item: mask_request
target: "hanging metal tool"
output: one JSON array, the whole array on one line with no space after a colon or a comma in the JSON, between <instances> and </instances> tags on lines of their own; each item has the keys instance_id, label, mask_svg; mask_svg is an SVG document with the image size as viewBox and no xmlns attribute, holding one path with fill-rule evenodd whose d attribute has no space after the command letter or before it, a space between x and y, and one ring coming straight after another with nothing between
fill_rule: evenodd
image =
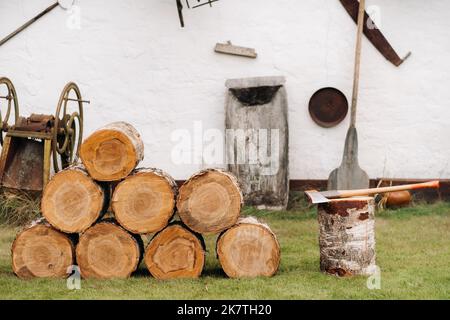
<instances>
[{"instance_id":1,"label":"hanging metal tool","mask_svg":"<svg viewBox=\"0 0 450 320\"><path fill-rule=\"evenodd\" d=\"M376 25L370 18L366 12L364 14L364 34L369 40L383 56L397 67L401 65L406 59L410 57L411 53L410 51L402 60L381 32ZM341 3L352 18L357 24L358 12L359 5L358 0L340 0ZM367 26L371 26L370 28Z\"/></svg>"},{"instance_id":2,"label":"hanging metal tool","mask_svg":"<svg viewBox=\"0 0 450 320\"><path fill-rule=\"evenodd\" d=\"M197 2L198 4L191 7L189 1L190 0L186 0L186 4L188 9L193 9L198 8L205 5L210 5L208 6L212 7L212 3L219 1L220 0L197 0ZM183 8L182 0L176 0L177 7L180 23L181 27L184 28L185 24L184 25Z\"/></svg>"},{"instance_id":3,"label":"hanging metal tool","mask_svg":"<svg viewBox=\"0 0 450 320\"><path fill-rule=\"evenodd\" d=\"M48 13L55 9L58 6L66 10L70 9L72 7L74 0L60 0L55 3L27 22L10 34L0 41L0 47L21 32L37 21Z\"/></svg>"}]
</instances>

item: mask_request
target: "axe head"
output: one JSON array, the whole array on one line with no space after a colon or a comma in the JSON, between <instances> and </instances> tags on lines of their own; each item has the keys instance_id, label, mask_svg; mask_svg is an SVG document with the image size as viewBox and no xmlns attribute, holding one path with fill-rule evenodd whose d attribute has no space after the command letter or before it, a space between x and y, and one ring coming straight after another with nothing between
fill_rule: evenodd
<instances>
[{"instance_id":1,"label":"axe head","mask_svg":"<svg viewBox=\"0 0 450 320\"><path fill-rule=\"evenodd\" d=\"M315 190L308 190L310 191L305 191L305 193L309 199L311 203L315 204L326 203L330 202L331 201L320 192Z\"/></svg>"}]
</instances>

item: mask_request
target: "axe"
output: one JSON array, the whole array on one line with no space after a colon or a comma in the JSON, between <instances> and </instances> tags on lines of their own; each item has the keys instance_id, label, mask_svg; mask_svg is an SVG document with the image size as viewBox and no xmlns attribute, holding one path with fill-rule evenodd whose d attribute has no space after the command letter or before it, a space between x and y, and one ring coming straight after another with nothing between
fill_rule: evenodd
<instances>
[{"instance_id":1,"label":"axe","mask_svg":"<svg viewBox=\"0 0 450 320\"><path fill-rule=\"evenodd\" d=\"M324 203L328 203L333 199L346 198L360 196L366 196L373 195L381 193L387 193L391 192L413 190L429 188L439 188L439 181L431 181L429 182L397 186L367 189L353 190L343 190L327 191L321 192L313 190L305 191L305 193L308 197L311 203L315 204Z\"/></svg>"}]
</instances>

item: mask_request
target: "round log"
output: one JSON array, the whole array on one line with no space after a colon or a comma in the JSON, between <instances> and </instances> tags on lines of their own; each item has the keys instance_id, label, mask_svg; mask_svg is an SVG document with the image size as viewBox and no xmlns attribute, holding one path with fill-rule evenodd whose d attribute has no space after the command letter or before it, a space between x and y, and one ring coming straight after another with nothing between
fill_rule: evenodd
<instances>
[{"instance_id":1,"label":"round log","mask_svg":"<svg viewBox=\"0 0 450 320\"><path fill-rule=\"evenodd\" d=\"M81 275L84 278L110 279L117 278L128 278L137 268L141 260L143 248L142 239L138 236L130 233L111 220L105 220L90 228L80 236L80 239L76 249L76 256Z\"/></svg>"},{"instance_id":2,"label":"round log","mask_svg":"<svg viewBox=\"0 0 450 320\"><path fill-rule=\"evenodd\" d=\"M320 252L320 271L339 276L370 275L376 271L375 258L375 222L374 218L375 206L374 198L369 197L357 197L353 198L331 200L331 202L318 205L318 217L320 232L319 238Z\"/></svg>"},{"instance_id":3,"label":"round log","mask_svg":"<svg viewBox=\"0 0 450 320\"><path fill-rule=\"evenodd\" d=\"M23 279L40 278L64 278L68 276L68 269L75 263L75 248L73 240L70 236L66 235L55 229L43 220L34 223L29 227L26 228L17 235L12 245L12 267L13 271L18 277Z\"/></svg>"},{"instance_id":4,"label":"round log","mask_svg":"<svg viewBox=\"0 0 450 320\"><path fill-rule=\"evenodd\" d=\"M177 207L180 218L190 229L203 234L218 233L234 225L238 220L243 203L243 197L236 178L230 173L217 169L210 169L199 172L193 176L181 186L177 199Z\"/></svg>"},{"instance_id":5,"label":"round log","mask_svg":"<svg viewBox=\"0 0 450 320\"><path fill-rule=\"evenodd\" d=\"M59 230L68 233L79 233L85 231L97 221L103 215L107 208L108 200L108 193L99 184L92 180L82 166L72 166L54 175L45 188L43 194L41 204L41 210L43 215L50 224Z\"/></svg>"},{"instance_id":6,"label":"round log","mask_svg":"<svg viewBox=\"0 0 450 320\"><path fill-rule=\"evenodd\" d=\"M177 185L173 178L161 170L155 169L142 168L136 170L116 187L112 197L112 209L118 222L125 228L131 232L139 234L153 233L161 230L168 225L169 221L174 215L177 190Z\"/></svg>"},{"instance_id":7,"label":"round log","mask_svg":"<svg viewBox=\"0 0 450 320\"><path fill-rule=\"evenodd\" d=\"M95 180L102 181L115 181L123 179L130 174L143 159L144 155L144 145L138 132L133 126L125 122L115 122L99 129L90 135L82 144L80 150L80 157L88 172Z\"/></svg>"},{"instance_id":8,"label":"round log","mask_svg":"<svg viewBox=\"0 0 450 320\"><path fill-rule=\"evenodd\" d=\"M277 272L280 262L280 247L275 235L267 225L261 223L256 219L252 217L238 219L238 223L234 226L220 235L217 242L217 254L221 265L225 273L232 278L237 278L267 276L273 276Z\"/></svg>"},{"instance_id":9,"label":"round log","mask_svg":"<svg viewBox=\"0 0 450 320\"><path fill-rule=\"evenodd\" d=\"M181 225L176 223L169 226L160 232L152 239L147 248L145 253L144 260L147 267L150 272L155 278L160 279L191 278L197 278L201 275L205 261L205 249L202 237L198 234L193 233L185 228Z\"/></svg>"}]
</instances>

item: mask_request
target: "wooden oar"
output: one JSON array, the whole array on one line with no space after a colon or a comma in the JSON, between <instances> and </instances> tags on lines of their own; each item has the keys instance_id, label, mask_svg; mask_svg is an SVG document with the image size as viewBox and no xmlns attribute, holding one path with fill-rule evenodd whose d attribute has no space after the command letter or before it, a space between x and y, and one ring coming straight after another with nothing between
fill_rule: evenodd
<instances>
[{"instance_id":1,"label":"wooden oar","mask_svg":"<svg viewBox=\"0 0 450 320\"><path fill-rule=\"evenodd\" d=\"M342 163L340 167L331 172L328 181L328 190L349 189L363 189L369 187L369 178L366 172L360 168L358 160L358 142L356 126L356 115L358 98L361 57L362 38L365 7L365 0L360 0L360 4L358 18L358 28L355 58L354 79L351 112L351 122L347 133Z\"/></svg>"}]
</instances>

